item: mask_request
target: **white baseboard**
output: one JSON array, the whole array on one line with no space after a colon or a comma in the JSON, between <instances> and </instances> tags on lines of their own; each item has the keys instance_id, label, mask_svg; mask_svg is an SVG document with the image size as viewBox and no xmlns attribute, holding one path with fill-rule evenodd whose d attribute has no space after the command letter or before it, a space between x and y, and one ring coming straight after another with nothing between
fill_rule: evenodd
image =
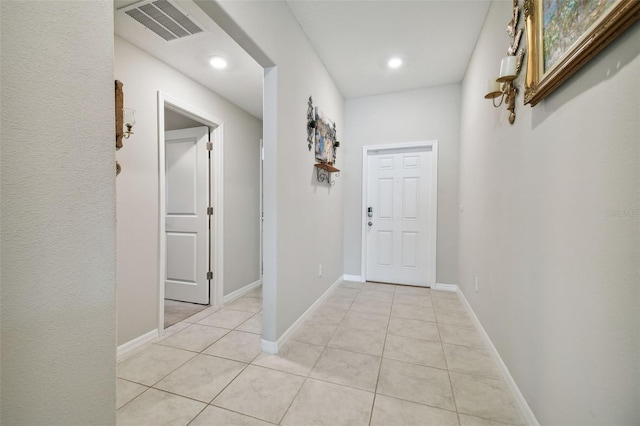
<instances>
[{"instance_id":1,"label":"white baseboard","mask_svg":"<svg viewBox=\"0 0 640 426\"><path fill-rule=\"evenodd\" d=\"M518 387L515 381L511 375L508 369L481 323L462 292L458 288L457 292L470 313L473 321L480 332L484 341L501 373L525 421L525 424L532 426L539 426L539 423Z\"/></svg>"},{"instance_id":2,"label":"white baseboard","mask_svg":"<svg viewBox=\"0 0 640 426\"><path fill-rule=\"evenodd\" d=\"M344 281L344 276L341 276L307 309L275 342L262 339L261 342L261 347L262 351L271 354L277 354L279 348L283 346L290 337L297 329L329 295L334 288Z\"/></svg>"},{"instance_id":3,"label":"white baseboard","mask_svg":"<svg viewBox=\"0 0 640 426\"><path fill-rule=\"evenodd\" d=\"M261 351L270 354L274 354L274 355L278 353L278 348L279 342L268 341L263 339L261 339Z\"/></svg>"},{"instance_id":4,"label":"white baseboard","mask_svg":"<svg viewBox=\"0 0 640 426\"><path fill-rule=\"evenodd\" d=\"M247 294L262 284L262 280L258 280L245 286L223 297L223 305L229 304L234 301Z\"/></svg>"},{"instance_id":5,"label":"white baseboard","mask_svg":"<svg viewBox=\"0 0 640 426\"><path fill-rule=\"evenodd\" d=\"M128 357L144 346L154 341L159 335L158 328L148 332L117 347L117 362L120 362Z\"/></svg>"},{"instance_id":6,"label":"white baseboard","mask_svg":"<svg viewBox=\"0 0 640 426\"><path fill-rule=\"evenodd\" d=\"M458 287L456 284L452 284L436 283L432 288L435 290L447 291L456 292L458 291Z\"/></svg>"},{"instance_id":7,"label":"white baseboard","mask_svg":"<svg viewBox=\"0 0 640 426\"><path fill-rule=\"evenodd\" d=\"M349 275L346 274L342 276L344 281L361 282L364 282L361 275Z\"/></svg>"}]
</instances>

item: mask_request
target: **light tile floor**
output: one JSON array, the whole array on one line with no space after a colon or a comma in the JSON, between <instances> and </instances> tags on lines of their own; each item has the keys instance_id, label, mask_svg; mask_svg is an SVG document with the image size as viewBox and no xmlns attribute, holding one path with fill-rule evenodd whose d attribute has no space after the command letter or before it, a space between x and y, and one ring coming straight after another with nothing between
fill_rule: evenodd
<instances>
[{"instance_id":1,"label":"light tile floor","mask_svg":"<svg viewBox=\"0 0 640 426\"><path fill-rule=\"evenodd\" d=\"M262 425L275 424L299 426L314 425L380 425L387 426L432 425L522 425L522 420L510 393L463 304L456 294L422 288L369 283L342 282L297 330L276 356L260 352L262 321L260 288L221 309L209 308L165 330L165 336L124 360L118 366L117 420L119 425Z\"/></svg>"}]
</instances>

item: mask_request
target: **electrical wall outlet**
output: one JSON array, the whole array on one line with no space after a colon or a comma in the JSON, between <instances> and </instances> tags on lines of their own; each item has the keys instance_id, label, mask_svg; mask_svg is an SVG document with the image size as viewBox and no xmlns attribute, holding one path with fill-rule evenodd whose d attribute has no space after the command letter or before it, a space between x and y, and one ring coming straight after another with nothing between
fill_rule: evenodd
<instances>
[{"instance_id":1,"label":"electrical wall outlet","mask_svg":"<svg viewBox=\"0 0 640 426\"><path fill-rule=\"evenodd\" d=\"M322 264L320 264L318 268L318 277L322 277Z\"/></svg>"},{"instance_id":2,"label":"electrical wall outlet","mask_svg":"<svg viewBox=\"0 0 640 426\"><path fill-rule=\"evenodd\" d=\"M478 292L479 284L479 280L477 276L474 279L475 292L477 293Z\"/></svg>"}]
</instances>

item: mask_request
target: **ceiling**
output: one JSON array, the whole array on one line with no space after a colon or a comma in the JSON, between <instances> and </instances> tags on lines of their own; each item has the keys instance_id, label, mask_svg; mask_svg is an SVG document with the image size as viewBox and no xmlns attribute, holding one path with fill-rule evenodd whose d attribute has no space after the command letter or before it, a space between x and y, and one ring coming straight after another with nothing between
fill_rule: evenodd
<instances>
[{"instance_id":1,"label":"ceiling","mask_svg":"<svg viewBox=\"0 0 640 426\"><path fill-rule=\"evenodd\" d=\"M348 98L395 92L425 87L457 83L462 80L488 10L490 1L424 1L288 1L289 6L343 95ZM404 65L397 69L390 69L386 63L393 56L403 58Z\"/></svg>"},{"instance_id":2,"label":"ceiling","mask_svg":"<svg viewBox=\"0 0 640 426\"><path fill-rule=\"evenodd\" d=\"M124 13L123 8L132 4L137 5L143 2L128 0L115 0L115 33L121 37L198 82L258 118L262 118L262 86L263 68L256 62L196 5L193 1L185 0L171 1L176 5L195 22L204 28L202 33L176 40L166 41ZM218 55L226 57L229 64L225 70L215 70L209 64L210 57Z\"/></svg>"},{"instance_id":3,"label":"ceiling","mask_svg":"<svg viewBox=\"0 0 640 426\"><path fill-rule=\"evenodd\" d=\"M458 83L462 80L489 7L490 0L474 0L370 1L366 0L312 1L289 0L287 4L345 98L349 98L395 92L433 86ZM115 10L115 33L173 67L257 117L262 118L262 68L191 0L172 1L197 23L204 27L205 32L181 39L167 42L121 11ZM214 70L207 62L212 55L226 56L230 65L224 70ZM403 59L403 66L397 69L390 69L386 62L393 56ZM131 0L115 0L116 9L135 2Z\"/></svg>"}]
</instances>

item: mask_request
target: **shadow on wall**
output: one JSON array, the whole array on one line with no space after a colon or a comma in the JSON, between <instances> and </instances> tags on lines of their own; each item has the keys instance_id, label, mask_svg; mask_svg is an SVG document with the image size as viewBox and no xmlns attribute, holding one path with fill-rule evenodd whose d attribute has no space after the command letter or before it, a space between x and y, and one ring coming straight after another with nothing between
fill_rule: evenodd
<instances>
[{"instance_id":1,"label":"shadow on wall","mask_svg":"<svg viewBox=\"0 0 640 426\"><path fill-rule=\"evenodd\" d=\"M595 86L614 77L623 68L640 55L640 23L637 23L614 41L567 80L555 91L532 109L532 130L544 122L548 117L554 114L565 105L586 91ZM624 45L630 40L636 40L636 43L628 43L629 48L623 49L616 49L620 45Z\"/></svg>"}]
</instances>

